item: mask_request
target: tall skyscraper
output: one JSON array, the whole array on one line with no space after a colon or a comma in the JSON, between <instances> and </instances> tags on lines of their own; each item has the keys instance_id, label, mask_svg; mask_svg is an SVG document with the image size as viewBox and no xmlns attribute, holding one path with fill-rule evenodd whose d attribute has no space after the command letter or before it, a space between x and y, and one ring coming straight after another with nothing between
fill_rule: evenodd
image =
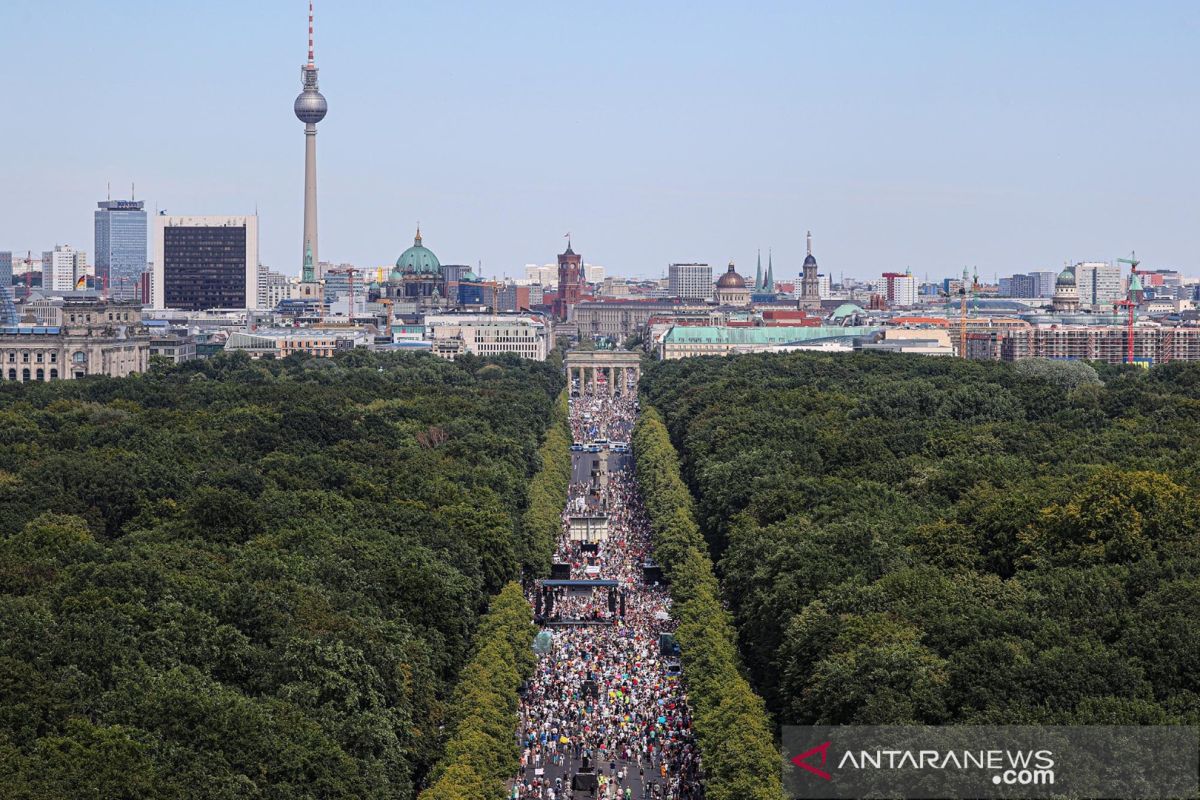
<instances>
[{"instance_id":1,"label":"tall skyscraper","mask_svg":"<svg viewBox=\"0 0 1200 800\"><path fill-rule=\"evenodd\" d=\"M817 262L812 253L812 243L811 230L807 234L807 254L803 264L801 282L800 305L804 307L820 307L819 275Z\"/></svg>"},{"instance_id":2,"label":"tall skyscraper","mask_svg":"<svg viewBox=\"0 0 1200 800\"><path fill-rule=\"evenodd\" d=\"M147 218L143 201L123 200L98 202L98 209L95 213L95 263L97 288L108 293L111 299L118 300L138 299L142 274L147 270Z\"/></svg>"},{"instance_id":3,"label":"tall skyscraper","mask_svg":"<svg viewBox=\"0 0 1200 800\"><path fill-rule=\"evenodd\" d=\"M42 251L42 285L44 290L55 292L74 291L79 279L87 274L86 252L78 251L67 245L56 245L53 251Z\"/></svg>"},{"instance_id":4,"label":"tall skyscraper","mask_svg":"<svg viewBox=\"0 0 1200 800\"><path fill-rule=\"evenodd\" d=\"M199 311L215 308L258 309L258 219L256 215L236 216L169 216L161 214L155 217L155 252L152 285L154 307Z\"/></svg>"},{"instance_id":5,"label":"tall skyscraper","mask_svg":"<svg viewBox=\"0 0 1200 800\"><path fill-rule=\"evenodd\" d=\"M582 256L573 251L570 240L568 235L568 246L565 252L558 255L558 294L555 311L559 319L568 321L572 309L577 305L581 297L583 277L582 268Z\"/></svg>"},{"instance_id":6,"label":"tall skyscraper","mask_svg":"<svg viewBox=\"0 0 1200 800\"><path fill-rule=\"evenodd\" d=\"M318 90L318 72L314 58L313 25L313 4L310 0L309 19L308 60L302 67L302 92L294 102L294 111L298 119L305 124L305 177L303 234L301 258L303 282L314 281L313 266L319 262L317 211L316 168L316 124L323 120L328 110L326 99Z\"/></svg>"},{"instance_id":7,"label":"tall skyscraper","mask_svg":"<svg viewBox=\"0 0 1200 800\"><path fill-rule=\"evenodd\" d=\"M0 256L0 326L8 326L17 325L18 317L14 303L14 295L12 281L12 251L1 251Z\"/></svg>"}]
</instances>

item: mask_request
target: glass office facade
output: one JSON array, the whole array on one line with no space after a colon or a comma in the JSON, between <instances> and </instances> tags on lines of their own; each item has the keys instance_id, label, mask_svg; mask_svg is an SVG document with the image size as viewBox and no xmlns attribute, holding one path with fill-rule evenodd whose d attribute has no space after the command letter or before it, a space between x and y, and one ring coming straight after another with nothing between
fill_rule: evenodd
<instances>
[{"instance_id":1,"label":"glass office facade","mask_svg":"<svg viewBox=\"0 0 1200 800\"><path fill-rule=\"evenodd\" d=\"M247 278L247 229L243 226L170 226L163 228L163 288L165 305L170 308L197 311L215 308L247 308L246 286Z\"/></svg>"},{"instance_id":2,"label":"glass office facade","mask_svg":"<svg viewBox=\"0 0 1200 800\"><path fill-rule=\"evenodd\" d=\"M95 260L97 288L104 292L106 288L111 299L128 300L139 300L142 275L147 269L147 218L143 201L103 201L95 213Z\"/></svg>"}]
</instances>

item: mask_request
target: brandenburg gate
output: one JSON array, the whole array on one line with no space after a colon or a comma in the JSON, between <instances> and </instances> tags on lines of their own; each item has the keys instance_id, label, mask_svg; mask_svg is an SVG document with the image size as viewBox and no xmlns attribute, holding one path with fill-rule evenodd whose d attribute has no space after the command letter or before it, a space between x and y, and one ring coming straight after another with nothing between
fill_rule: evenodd
<instances>
[{"instance_id":1,"label":"brandenburg gate","mask_svg":"<svg viewBox=\"0 0 1200 800\"><path fill-rule=\"evenodd\" d=\"M604 375L609 395L625 395L631 371L635 392L640 376L640 356L636 352L608 350L572 350L567 353L565 361L568 380L578 379L581 395L589 385L593 393L601 392L600 376Z\"/></svg>"}]
</instances>

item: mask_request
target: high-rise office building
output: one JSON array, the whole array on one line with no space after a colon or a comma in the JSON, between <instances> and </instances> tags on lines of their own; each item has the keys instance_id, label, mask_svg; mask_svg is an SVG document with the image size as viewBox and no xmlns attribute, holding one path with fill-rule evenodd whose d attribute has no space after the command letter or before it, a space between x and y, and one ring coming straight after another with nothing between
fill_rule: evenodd
<instances>
[{"instance_id":1,"label":"high-rise office building","mask_svg":"<svg viewBox=\"0 0 1200 800\"><path fill-rule=\"evenodd\" d=\"M713 277L710 265L702 263L679 263L669 265L668 272L668 292L670 296L693 300L711 300L713 296Z\"/></svg>"},{"instance_id":2,"label":"high-rise office building","mask_svg":"<svg viewBox=\"0 0 1200 800\"><path fill-rule=\"evenodd\" d=\"M95 212L95 264L97 288L108 293L112 300L132 300L138 298L142 275L147 269L147 218L143 201L123 200L98 202L98 208Z\"/></svg>"},{"instance_id":3,"label":"high-rise office building","mask_svg":"<svg viewBox=\"0 0 1200 800\"><path fill-rule=\"evenodd\" d=\"M42 285L45 290L56 292L74 291L79 279L87 275L86 255L85 251L77 251L67 245L56 245L53 251L43 251L42 260Z\"/></svg>"},{"instance_id":4,"label":"high-rise office building","mask_svg":"<svg viewBox=\"0 0 1200 800\"><path fill-rule=\"evenodd\" d=\"M153 293L152 305L156 308L169 308L195 311L215 308L258 309L258 219L256 215L236 216L170 216L161 214L155 218Z\"/></svg>"},{"instance_id":5,"label":"high-rise office building","mask_svg":"<svg viewBox=\"0 0 1200 800\"><path fill-rule=\"evenodd\" d=\"M0 254L0 326L8 326L17 325L18 317L14 303L15 299L12 282L12 252L3 250Z\"/></svg>"},{"instance_id":6,"label":"high-rise office building","mask_svg":"<svg viewBox=\"0 0 1200 800\"><path fill-rule=\"evenodd\" d=\"M1101 262L1081 262L1075 266L1075 273L1080 305L1095 310L1111 310L1113 304L1124 297L1122 274L1118 265Z\"/></svg>"}]
</instances>

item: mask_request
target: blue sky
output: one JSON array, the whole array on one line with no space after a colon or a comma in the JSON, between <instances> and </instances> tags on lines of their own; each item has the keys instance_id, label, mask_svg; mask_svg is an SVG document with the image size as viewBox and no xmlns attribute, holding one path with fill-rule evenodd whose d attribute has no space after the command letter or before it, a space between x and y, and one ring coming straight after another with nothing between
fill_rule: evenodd
<instances>
[{"instance_id":1,"label":"blue sky","mask_svg":"<svg viewBox=\"0 0 1200 800\"><path fill-rule=\"evenodd\" d=\"M865 277L904 267L936 278L976 264L982 276L1058 267L1064 260L1113 259L1135 248L1146 265L1200 274L1200 3L1014 2L899 3L708 2L500 3L317 1L317 59L330 111L318 134L321 258L373 266L396 260L420 220L426 242L445 263L482 263L485 275L519 274L524 263L552 261L567 230L586 259L621 274L660 275L669 261L735 262L751 274L756 248L774 248L777 278L798 272L808 228L823 271ZM300 271L304 132L291 110L305 53L307 3L294 0L89 1L3 0L0 21L8 42L9 116L1 140L0 249L40 251L61 242L92 251L92 212L110 180L117 198L136 180L138 198L174 213L260 213L262 262L286 272Z\"/></svg>"}]
</instances>

